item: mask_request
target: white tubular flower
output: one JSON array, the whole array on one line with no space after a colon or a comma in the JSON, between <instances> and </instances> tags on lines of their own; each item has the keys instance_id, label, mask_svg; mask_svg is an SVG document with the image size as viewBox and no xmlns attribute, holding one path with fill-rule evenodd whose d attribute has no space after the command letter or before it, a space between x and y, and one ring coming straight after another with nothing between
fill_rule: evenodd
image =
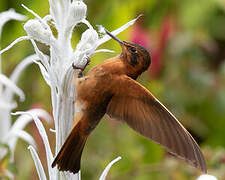
<instances>
[{"instance_id":1,"label":"white tubular flower","mask_svg":"<svg viewBox=\"0 0 225 180\"><path fill-rule=\"evenodd\" d=\"M21 115L21 119L25 119L25 121L29 121L33 119L37 127L43 141L45 148L47 157L47 161L49 176L50 179L55 179L56 173L54 172L55 170L51 168L51 162L53 161L53 157L52 153L48 139L46 132L43 126L43 125L38 117L36 112L34 111L28 111L26 112L17 112L13 114L16 115ZM37 168L38 170L39 178L41 173L43 175L40 177L44 177L44 173L40 171L43 170L43 168L40 162L40 160L34 148L30 148L34 146L29 146L29 148L31 152L33 158L35 162L36 167L42 167L42 169L41 168ZM45 118L49 121L51 120L51 118L46 112L45 114Z\"/></svg>"},{"instance_id":2,"label":"white tubular flower","mask_svg":"<svg viewBox=\"0 0 225 180\"><path fill-rule=\"evenodd\" d=\"M15 84L6 76L2 74L0 74L0 81L1 85L5 85L4 86L12 91L19 96L21 101L24 101L25 97L25 96L22 90L15 85L17 84ZM3 96L1 97L4 99L8 99L7 97ZM4 89L5 91L5 88Z\"/></svg>"},{"instance_id":3,"label":"white tubular flower","mask_svg":"<svg viewBox=\"0 0 225 180\"><path fill-rule=\"evenodd\" d=\"M96 41L97 43L99 36L98 38L98 33L93 29L88 29L82 34L81 39L76 48L76 50L81 51L85 51L89 49L91 49L91 48L96 46Z\"/></svg>"},{"instance_id":4,"label":"white tubular flower","mask_svg":"<svg viewBox=\"0 0 225 180\"><path fill-rule=\"evenodd\" d=\"M13 99L15 94L19 96L21 101L25 100L25 96L22 90L18 87L17 87L16 83L19 77L22 72L28 65L32 63L37 56L33 55L26 58L15 68L13 72L9 78L2 73L1 64L1 53L0 56L0 142L8 146L11 153L10 159L11 163L14 160L13 156L15 148L18 138L20 138L31 144L35 145L33 138L27 133L22 129L28 124L24 122L20 122L16 120L12 126L11 117L11 110L17 107L17 103ZM7 21L12 20L19 20L21 21L26 19L26 17L16 12L12 9L1 13L0 14L0 40L1 38L1 32L4 25ZM4 157L7 152L5 149L0 148L0 161ZM9 175L9 177L13 178L13 175L9 172L4 172ZM25 37L17 39L19 41ZM21 124L21 126L16 126L16 124Z\"/></svg>"},{"instance_id":5,"label":"white tubular flower","mask_svg":"<svg viewBox=\"0 0 225 180\"><path fill-rule=\"evenodd\" d=\"M43 24L41 24L39 20L35 19L34 19L27 21L24 26L24 28L27 33L29 37L42 43L48 45L52 44L51 43L52 36L52 32L48 29L43 26Z\"/></svg>"},{"instance_id":6,"label":"white tubular flower","mask_svg":"<svg viewBox=\"0 0 225 180\"><path fill-rule=\"evenodd\" d=\"M26 20L26 16L22 15L18 13L16 13L14 9L8 9L10 10L0 13L0 33L1 35L2 28L7 21L12 20L16 20L21 21Z\"/></svg>"},{"instance_id":7,"label":"white tubular flower","mask_svg":"<svg viewBox=\"0 0 225 180\"><path fill-rule=\"evenodd\" d=\"M118 161L122 159L121 158L120 156L118 157L109 163L101 175L99 179L100 180L105 180L106 177L109 171L113 164L114 164Z\"/></svg>"},{"instance_id":8,"label":"white tubular flower","mask_svg":"<svg viewBox=\"0 0 225 180\"><path fill-rule=\"evenodd\" d=\"M77 44L76 51L75 51L73 56L72 59L73 62L76 62L76 66L81 67L86 64L86 62L91 55L92 55L95 50L97 46L96 42L98 42L99 36L98 38L98 33L93 29L88 29L82 34L80 42Z\"/></svg>"},{"instance_id":9,"label":"white tubular flower","mask_svg":"<svg viewBox=\"0 0 225 180\"><path fill-rule=\"evenodd\" d=\"M13 154L15 149L15 148L18 138L20 138L32 145L35 146L35 142L33 138L27 133L23 130L28 123L32 121L32 118L28 117L20 116L10 128L7 134L3 137L2 142L8 144L10 148L11 153ZM52 118L51 117L47 112L41 109L34 109L27 111L30 113L32 113L37 116L40 117L44 118L47 122L50 122ZM12 155L12 160L13 158L13 156Z\"/></svg>"},{"instance_id":10,"label":"white tubular flower","mask_svg":"<svg viewBox=\"0 0 225 180\"><path fill-rule=\"evenodd\" d=\"M19 65L17 65L15 69L9 78L2 74L0 74L0 86L3 87L0 92L0 101L1 99L0 108L0 142L8 145L10 149L12 155L11 157L11 161L13 161L13 156L15 148L18 138L20 138L24 140L30 144L35 145L33 138L23 130L26 125L29 121L21 121L19 117L12 125L11 118L11 111L15 108L17 107L17 103L13 100L14 95L16 94L21 98L19 99L24 100L25 97L23 91L18 87L15 84L23 70L37 58L37 56L35 55L31 55L23 60ZM43 117L44 115L43 110L31 110L38 116L39 116ZM5 151L4 153L0 148L0 159L5 155Z\"/></svg>"},{"instance_id":11,"label":"white tubular flower","mask_svg":"<svg viewBox=\"0 0 225 180\"><path fill-rule=\"evenodd\" d=\"M22 21L26 19L26 16L22 15L18 13L16 13L14 9L10 9L7 11L1 12L0 15L0 39L1 41L1 37L2 29L5 24L6 23L10 20L15 20ZM0 73L2 72L1 61L1 52L0 55ZM0 90L1 92L1 88L2 88L0 84ZM0 47L1 49L1 45Z\"/></svg>"}]
</instances>

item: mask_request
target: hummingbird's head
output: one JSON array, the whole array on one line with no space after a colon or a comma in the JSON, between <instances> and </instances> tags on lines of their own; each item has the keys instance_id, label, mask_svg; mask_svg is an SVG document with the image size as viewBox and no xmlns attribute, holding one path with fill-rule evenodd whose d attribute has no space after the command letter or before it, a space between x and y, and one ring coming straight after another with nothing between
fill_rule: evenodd
<instances>
[{"instance_id":1,"label":"hummingbird's head","mask_svg":"<svg viewBox=\"0 0 225 180\"><path fill-rule=\"evenodd\" d=\"M105 32L115 40L120 43L120 44L122 48L121 59L127 64L128 64L129 69L130 69L136 73L137 73L137 77L138 76L142 73L147 70L151 63L151 58L149 53L145 48L138 44L129 42L123 41L119 39L115 36L105 29Z\"/></svg>"}]
</instances>

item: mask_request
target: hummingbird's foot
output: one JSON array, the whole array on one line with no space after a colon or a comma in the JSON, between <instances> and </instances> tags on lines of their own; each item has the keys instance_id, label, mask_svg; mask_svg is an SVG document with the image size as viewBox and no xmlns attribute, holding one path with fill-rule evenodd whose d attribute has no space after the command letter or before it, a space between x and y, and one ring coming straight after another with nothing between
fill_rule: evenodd
<instances>
[{"instance_id":1,"label":"hummingbird's foot","mask_svg":"<svg viewBox=\"0 0 225 180\"><path fill-rule=\"evenodd\" d=\"M87 59L85 60L87 60L85 65L83 66L85 67L80 67L76 66L73 62L72 65L73 69L75 70L76 69L80 69L78 70L85 71L83 70L87 67L86 66L90 64L90 58L88 56Z\"/></svg>"},{"instance_id":2,"label":"hummingbird's foot","mask_svg":"<svg viewBox=\"0 0 225 180\"><path fill-rule=\"evenodd\" d=\"M86 63L84 67L85 70L86 66L90 64L90 57L86 57Z\"/></svg>"},{"instance_id":3,"label":"hummingbird's foot","mask_svg":"<svg viewBox=\"0 0 225 180\"><path fill-rule=\"evenodd\" d=\"M84 68L76 66L73 62L72 65L72 66L74 70L78 70L76 69L83 71L84 69Z\"/></svg>"}]
</instances>

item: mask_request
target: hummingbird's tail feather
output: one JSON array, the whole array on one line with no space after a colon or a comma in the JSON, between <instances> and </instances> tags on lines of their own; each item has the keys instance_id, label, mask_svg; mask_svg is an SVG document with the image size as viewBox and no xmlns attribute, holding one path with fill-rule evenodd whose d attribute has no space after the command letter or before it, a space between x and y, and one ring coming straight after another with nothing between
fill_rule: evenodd
<instances>
[{"instance_id":1,"label":"hummingbird's tail feather","mask_svg":"<svg viewBox=\"0 0 225 180\"><path fill-rule=\"evenodd\" d=\"M77 128L75 127L71 132L69 136L66 140L59 152L54 160L52 164L52 168L56 166L57 165L59 170L62 171L68 171L75 174L76 173L78 173L80 169L80 165L81 157L85 143L86 143L87 136L83 136Z\"/></svg>"}]
</instances>

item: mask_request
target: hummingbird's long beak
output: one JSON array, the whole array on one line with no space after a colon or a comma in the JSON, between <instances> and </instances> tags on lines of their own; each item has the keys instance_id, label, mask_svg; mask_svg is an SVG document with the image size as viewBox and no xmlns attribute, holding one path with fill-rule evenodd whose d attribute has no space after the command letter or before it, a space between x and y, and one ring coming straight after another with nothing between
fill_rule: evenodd
<instances>
[{"instance_id":1,"label":"hummingbird's long beak","mask_svg":"<svg viewBox=\"0 0 225 180\"><path fill-rule=\"evenodd\" d=\"M125 42L121 40L112 34L106 29L104 27L104 29L106 33L107 34L113 39L120 43L122 45L126 44L125 43Z\"/></svg>"}]
</instances>

